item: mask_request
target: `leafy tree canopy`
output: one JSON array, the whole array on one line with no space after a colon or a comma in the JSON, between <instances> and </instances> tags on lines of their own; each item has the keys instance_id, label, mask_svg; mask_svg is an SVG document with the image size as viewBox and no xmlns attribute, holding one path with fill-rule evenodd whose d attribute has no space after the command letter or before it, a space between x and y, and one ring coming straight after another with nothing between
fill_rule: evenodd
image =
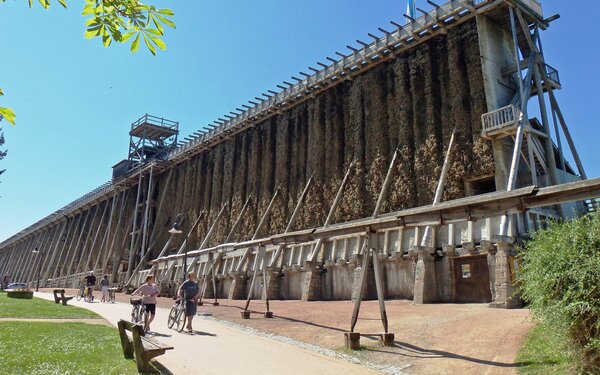
<instances>
[{"instance_id":1,"label":"leafy tree canopy","mask_svg":"<svg viewBox=\"0 0 600 375\"><path fill-rule=\"evenodd\" d=\"M173 20L174 14L170 9L158 9L154 6L137 0L84 0L82 15L86 18L84 36L89 39L99 38L105 47L110 46L112 42L121 43L130 43L130 52L137 52L142 41L150 52L155 56L157 49L166 50L166 44L162 39L166 27L175 28ZM10 123L14 125L16 116L12 109L0 106L0 116ZM52 0L28 0L29 7L33 7L37 3L47 10L51 6ZM55 0L63 7L67 8L67 0ZM0 96L4 95L0 88ZM0 0L1 4L7 0Z\"/></svg>"}]
</instances>

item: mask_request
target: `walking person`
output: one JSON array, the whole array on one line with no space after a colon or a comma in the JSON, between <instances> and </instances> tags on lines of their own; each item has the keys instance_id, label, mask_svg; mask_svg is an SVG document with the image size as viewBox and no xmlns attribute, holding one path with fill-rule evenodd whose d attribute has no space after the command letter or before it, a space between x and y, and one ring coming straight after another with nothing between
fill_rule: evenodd
<instances>
[{"instance_id":1,"label":"walking person","mask_svg":"<svg viewBox=\"0 0 600 375\"><path fill-rule=\"evenodd\" d=\"M109 282L108 275L104 275L104 276L100 283L102 295L101 302L108 302L108 296Z\"/></svg>"},{"instance_id":2,"label":"walking person","mask_svg":"<svg viewBox=\"0 0 600 375\"><path fill-rule=\"evenodd\" d=\"M181 286L178 293L183 300L184 305L185 309L185 317L187 321L187 327L188 332L193 333L192 322L193 318L197 312L197 304L198 298L200 294L200 289L197 281L196 280L196 275L193 271L188 274L188 280L185 281Z\"/></svg>"},{"instance_id":3,"label":"walking person","mask_svg":"<svg viewBox=\"0 0 600 375\"><path fill-rule=\"evenodd\" d=\"M145 324L144 329L145 333L150 331L150 325L155 318L156 308L157 299L156 298L160 293L159 287L154 282L154 276L150 275L146 277L146 283L141 286L135 291L131 294L134 295L138 294L142 296L146 311L145 310L144 320Z\"/></svg>"},{"instance_id":4,"label":"walking person","mask_svg":"<svg viewBox=\"0 0 600 375\"><path fill-rule=\"evenodd\" d=\"M85 277L85 282L87 287L88 299L89 302L93 302L94 297L93 296L93 289L96 283L96 278L94 275L93 271L90 271L89 275Z\"/></svg>"}]
</instances>

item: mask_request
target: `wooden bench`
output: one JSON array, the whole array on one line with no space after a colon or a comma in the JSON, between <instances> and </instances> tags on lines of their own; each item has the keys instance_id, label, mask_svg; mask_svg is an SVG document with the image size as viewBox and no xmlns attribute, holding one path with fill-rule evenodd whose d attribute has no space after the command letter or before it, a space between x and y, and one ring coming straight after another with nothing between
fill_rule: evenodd
<instances>
[{"instance_id":1,"label":"wooden bench","mask_svg":"<svg viewBox=\"0 0 600 375\"><path fill-rule=\"evenodd\" d=\"M124 320L119 320L118 325L119 333L125 358L130 359L135 358L138 371L141 373L155 372L155 371L150 364L150 360L153 358L163 354L168 350L174 349L174 347L163 344L155 340L145 337L143 326ZM132 335L131 339L126 331L130 331Z\"/></svg>"},{"instance_id":2,"label":"wooden bench","mask_svg":"<svg viewBox=\"0 0 600 375\"><path fill-rule=\"evenodd\" d=\"M59 304L61 301L63 305L67 305L68 301L74 298L73 296L65 296L65 290L63 289L55 289L54 291L53 289L54 300L56 304Z\"/></svg>"}]
</instances>

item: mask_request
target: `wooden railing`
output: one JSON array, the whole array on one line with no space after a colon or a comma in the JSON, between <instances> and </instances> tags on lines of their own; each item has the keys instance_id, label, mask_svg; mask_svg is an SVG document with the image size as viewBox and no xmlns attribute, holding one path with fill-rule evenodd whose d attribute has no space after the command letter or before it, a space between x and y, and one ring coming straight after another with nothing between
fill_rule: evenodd
<instances>
[{"instance_id":1,"label":"wooden railing","mask_svg":"<svg viewBox=\"0 0 600 375\"><path fill-rule=\"evenodd\" d=\"M484 135L490 132L504 128L509 127L516 127L521 120L523 115L520 109L513 105L508 105L508 106L486 113L482 115L482 121L483 133Z\"/></svg>"}]
</instances>

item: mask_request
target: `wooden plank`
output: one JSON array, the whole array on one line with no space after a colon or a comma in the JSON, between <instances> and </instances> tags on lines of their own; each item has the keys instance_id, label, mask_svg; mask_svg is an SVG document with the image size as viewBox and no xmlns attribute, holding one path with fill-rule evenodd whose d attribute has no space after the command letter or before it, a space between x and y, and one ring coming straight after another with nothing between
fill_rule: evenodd
<instances>
[{"instance_id":1,"label":"wooden plank","mask_svg":"<svg viewBox=\"0 0 600 375\"><path fill-rule=\"evenodd\" d=\"M353 311L351 319L350 332L354 332L360 310L361 303L365 292L367 279L366 276L368 270L369 258L371 250L367 246L363 254L363 258L362 267L359 279L359 290L356 297L354 304Z\"/></svg>"},{"instance_id":2,"label":"wooden plank","mask_svg":"<svg viewBox=\"0 0 600 375\"><path fill-rule=\"evenodd\" d=\"M382 278L378 254L379 256L377 233L369 233L369 239L368 239L370 251L372 255L374 270L374 274L376 286L379 308L380 312L380 316L385 333L388 333L388 320L385 306L384 297L385 299L383 288L383 278Z\"/></svg>"},{"instance_id":3,"label":"wooden plank","mask_svg":"<svg viewBox=\"0 0 600 375\"><path fill-rule=\"evenodd\" d=\"M273 196L270 201L270 202L262 216L260 221L256 229L251 241L256 239L259 235L262 228L267 218L270 213L277 195L278 197L279 190L277 187ZM236 272L241 272L251 251L250 246L244 253L237 266Z\"/></svg>"}]
</instances>

